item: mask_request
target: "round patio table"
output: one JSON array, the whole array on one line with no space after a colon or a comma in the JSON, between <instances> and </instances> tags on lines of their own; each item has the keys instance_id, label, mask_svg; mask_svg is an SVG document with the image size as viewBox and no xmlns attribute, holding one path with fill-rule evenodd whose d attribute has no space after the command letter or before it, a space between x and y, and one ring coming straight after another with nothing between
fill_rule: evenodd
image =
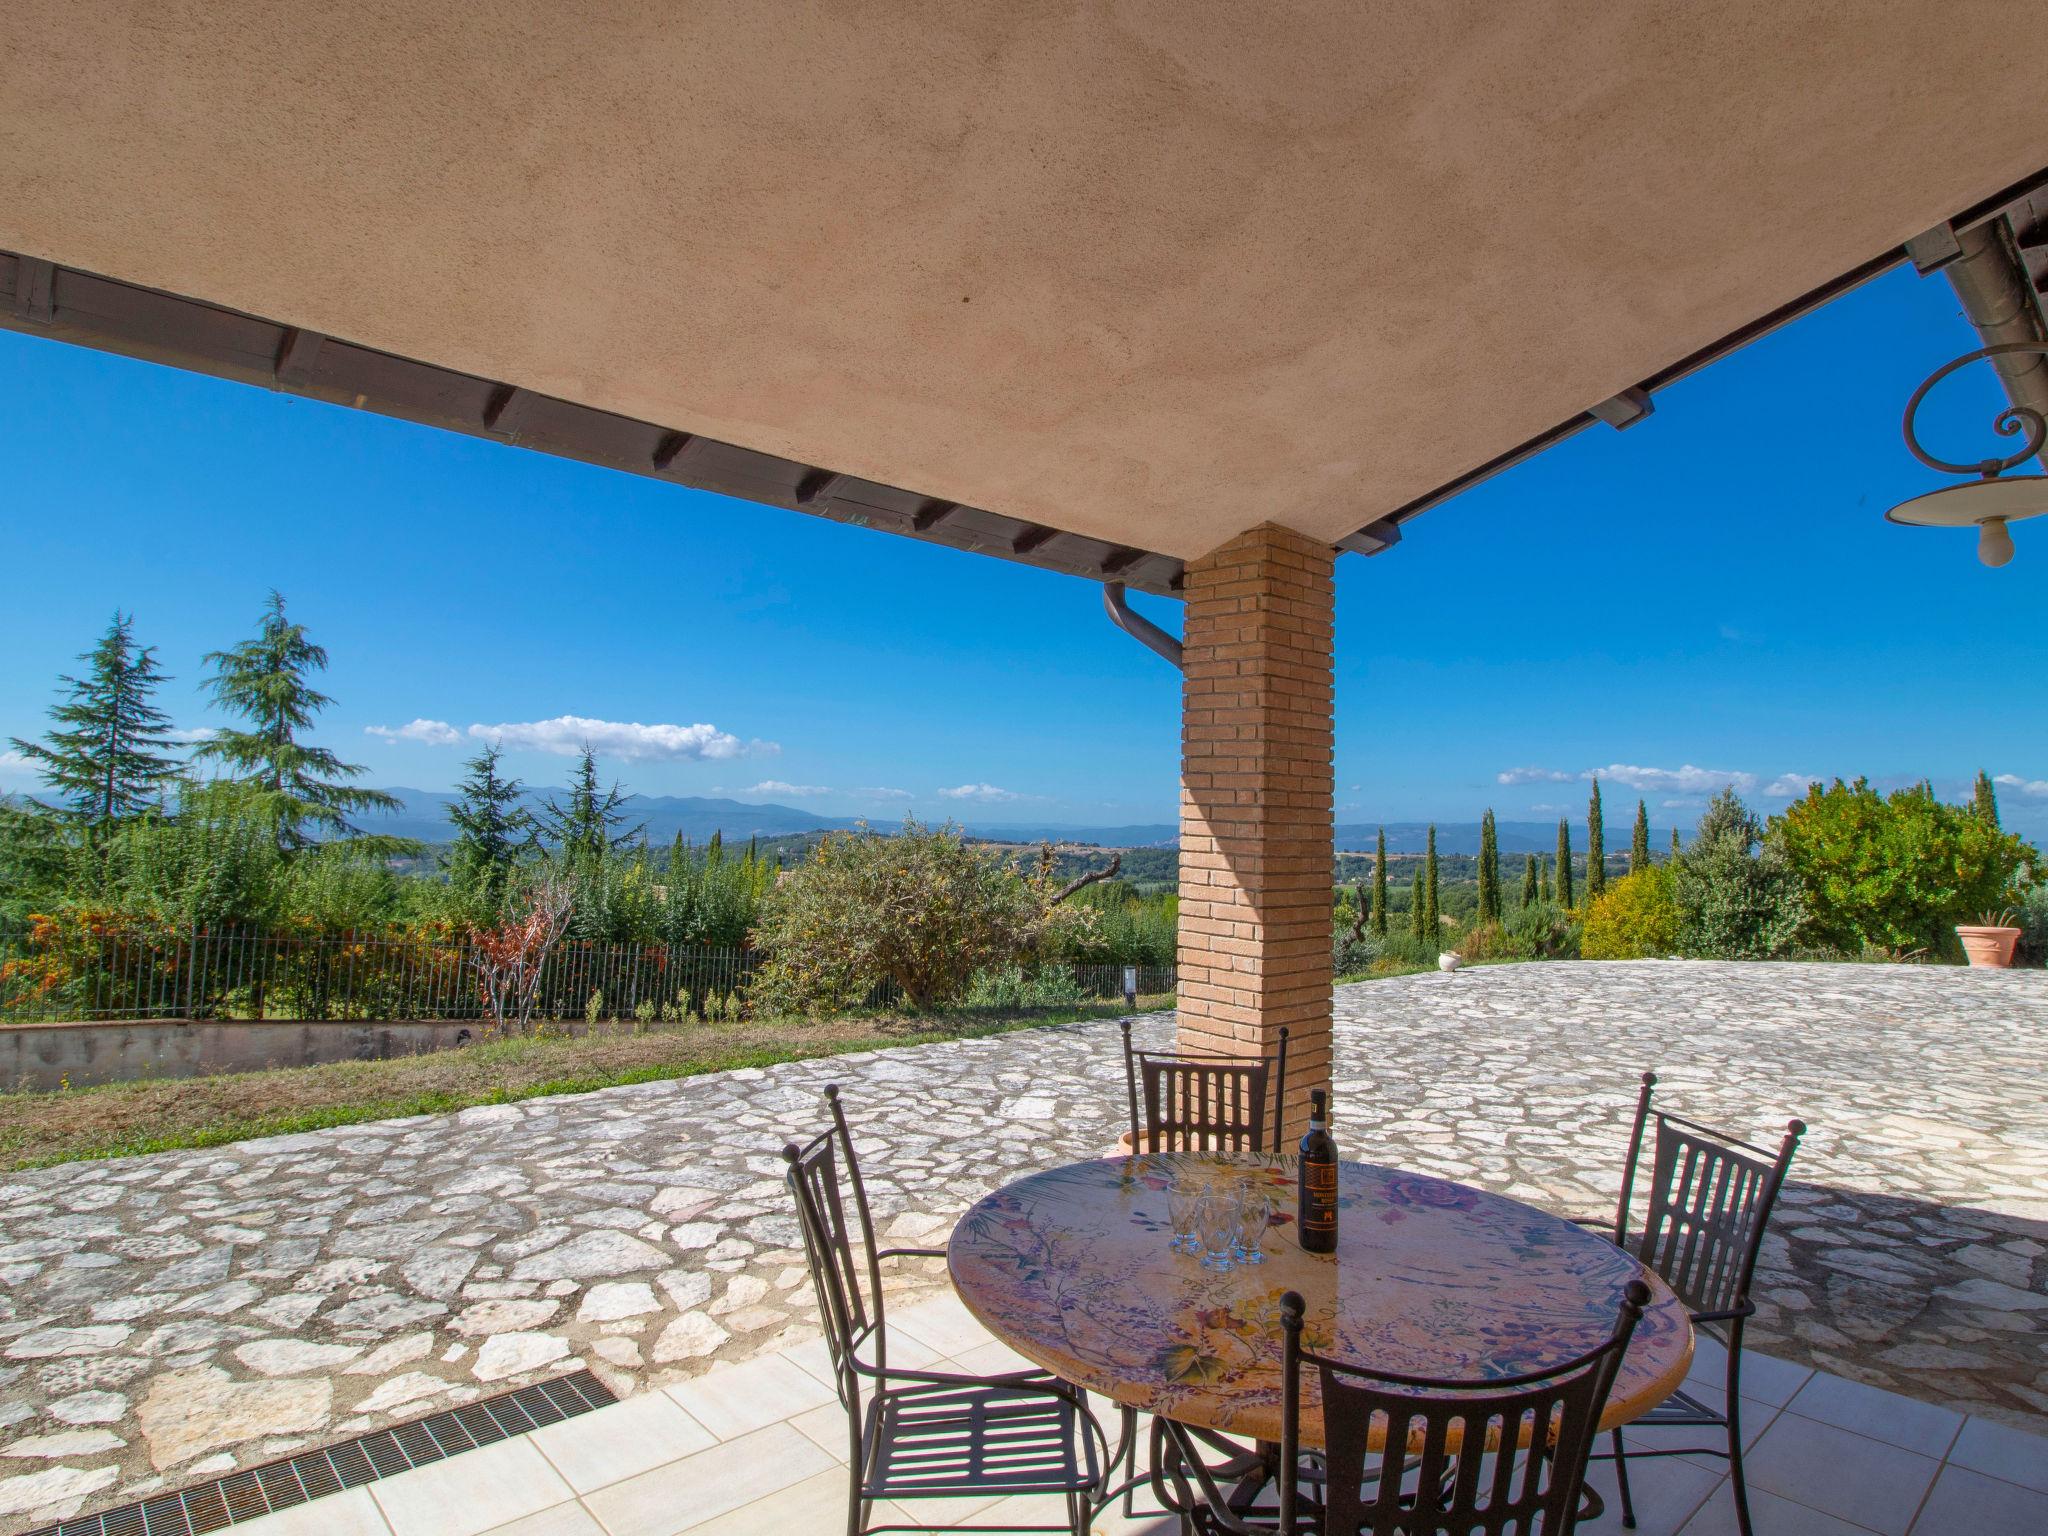
<instances>
[{"instance_id":1,"label":"round patio table","mask_svg":"<svg viewBox=\"0 0 2048 1536\"><path fill-rule=\"evenodd\" d=\"M1283 1343L1278 1301L1291 1288L1305 1297L1307 1340L1315 1351L1389 1372L1449 1379L1513 1375L1559 1366L1609 1337L1628 1281L1641 1278L1653 1291L1606 1406L1602 1429L1627 1424L1661 1402L1681 1384L1691 1360L1694 1334L1686 1310L1664 1283L1607 1240L1529 1205L1446 1180L1365 1163L1340 1164L1339 1249L1329 1256L1303 1252L1294 1234L1295 1173L1292 1156L1167 1153L1089 1161L1029 1176L986 1196L960 1219L947 1248L950 1274L961 1300L995 1337L1068 1382L1171 1421L1271 1442L1281 1437ZM1266 1262L1215 1271L1171 1247L1166 1192L1179 1180L1214 1188L1247 1178L1270 1184L1280 1216L1262 1244ZM1301 1440L1319 1448L1323 1439L1317 1376L1307 1371L1303 1384Z\"/></svg>"}]
</instances>

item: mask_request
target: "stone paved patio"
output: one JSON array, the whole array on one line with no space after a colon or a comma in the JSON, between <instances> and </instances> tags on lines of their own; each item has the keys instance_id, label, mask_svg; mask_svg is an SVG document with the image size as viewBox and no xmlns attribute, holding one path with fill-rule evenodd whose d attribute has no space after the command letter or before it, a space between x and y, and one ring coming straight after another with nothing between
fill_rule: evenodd
<instances>
[{"instance_id":1,"label":"stone paved patio","mask_svg":"<svg viewBox=\"0 0 2048 1536\"><path fill-rule=\"evenodd\" d=\"M526 1382L582 1360L624 1392L687 1379L710 1364L784 1348L808 1334L812 1317L773 1149L816 1121L822 1084L842 1080L868 1146L876 1205L897 1238L941 1236L960 1207L1017 1172L1096 1152L1119 1128L1121 1081L1115 1025L1090 1024L665 1083L238 1145L13 1175L0 1184L0 1521L8 1528L121 1501ZM1499 966L1339 989L1336 1128L1347 1153L1446 1174L1579 1215L1610 1211L1636 1073L1659 1069L1671 1105L1772 1141L1793 1112L1813 1123L1764 1264L1762 1346L1783 1357L2001 1422L2048 1429L2048 974L1918 968L1650 963Z\"/></svg>"}]
</instances>

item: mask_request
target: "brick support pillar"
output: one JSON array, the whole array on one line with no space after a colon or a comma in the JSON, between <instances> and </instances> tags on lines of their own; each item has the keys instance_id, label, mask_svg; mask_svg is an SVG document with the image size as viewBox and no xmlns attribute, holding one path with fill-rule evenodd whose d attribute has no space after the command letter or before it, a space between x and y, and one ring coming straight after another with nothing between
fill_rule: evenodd
<instances>
[{"instance_id":1,"label":"brick support pillar","mask_svg":"<svg viewBox=\"0 0 2048 1536\"><path fill-rule=\"evenodd\" d=\"M1333 838L1333 550L1279 525L1266 523L1186 566L1179 943L1179 1040L1184 1049L1273 1055L1282 1026L1290 1030L1285 1137L1305 1128L1308 1091L1329 1084L1331 1065Z\"/></svg>"}]
</instances>

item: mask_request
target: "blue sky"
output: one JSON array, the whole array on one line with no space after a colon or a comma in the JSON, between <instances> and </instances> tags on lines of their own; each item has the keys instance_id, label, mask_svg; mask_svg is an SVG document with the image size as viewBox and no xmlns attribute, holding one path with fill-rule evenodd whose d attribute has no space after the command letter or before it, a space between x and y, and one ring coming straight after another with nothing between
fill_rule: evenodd
<instances>
[{"instance_id":1,"label":"blue sky","mask_svg":"<svg viewBox=\"0 0 2048 1536\"><path fill-rule=\"evenodd\" d=\"M272 585L333 655L321 740L369 768L370 783L447 788L478 727L505 737L513 770L536 784L560 783L581 738L630 789L806 804L828 813L1097 824L1171 820L1176 802L1178 680L1164 664L1107 625L1093 584L193 375L0 332L0 405L11 439L0 490L11 578L0 630L0 736L39 734L55 681L121 607L175 678L165 698L182 726L205 727L200 654L243 637ZM1945 283L1900 272L1881 279L1661 395L1655 416L1628 432L1591 431L1425 515L1392 553L1338 564L1338 816L1343 821L1544 817L1583 809L1586 772L1601 768L1612 797L1647 797L1657 823L1692 821L1706 793L1729 778L1773 809L1804 776L1930 777L1952 793L1980 766L2004 778L2009 824L2048 828L2048 726L2031 687L2047 661L2048 523L2019 527L2017 559L1999 572L1977 565L1971 535L1888 526L1885 507L1940 482L1901 446L1898 413L1921 377L1975 342ZM1985 367L1949 382L1926 414L1929 439L1963 458L1988 450L1996 384ZM19 766L0 756L0 787L29 788ZM1138 600L1171 627L1177 604Z\"/></svg>"}]
</instances>

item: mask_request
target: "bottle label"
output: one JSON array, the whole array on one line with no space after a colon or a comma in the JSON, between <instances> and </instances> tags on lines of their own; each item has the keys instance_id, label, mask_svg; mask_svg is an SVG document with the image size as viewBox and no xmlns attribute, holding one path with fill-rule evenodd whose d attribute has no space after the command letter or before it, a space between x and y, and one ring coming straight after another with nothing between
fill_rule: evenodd
<instances>
[{"instance_id":1,"label":"bottle label","mask_svg":"<svg viewBox=\"0 0 2048 1536\"><path fill-rule=\"evenodd\" d=\"M1303 1171L1305 1187L1309 1197L1303 1219L1306 1228L1318 1231L1334 1230L1336 1223L1338 1179L1338 1168L1334 1162L1311 1162L1304 1165Z\"/></svg>"}]
</instances>

